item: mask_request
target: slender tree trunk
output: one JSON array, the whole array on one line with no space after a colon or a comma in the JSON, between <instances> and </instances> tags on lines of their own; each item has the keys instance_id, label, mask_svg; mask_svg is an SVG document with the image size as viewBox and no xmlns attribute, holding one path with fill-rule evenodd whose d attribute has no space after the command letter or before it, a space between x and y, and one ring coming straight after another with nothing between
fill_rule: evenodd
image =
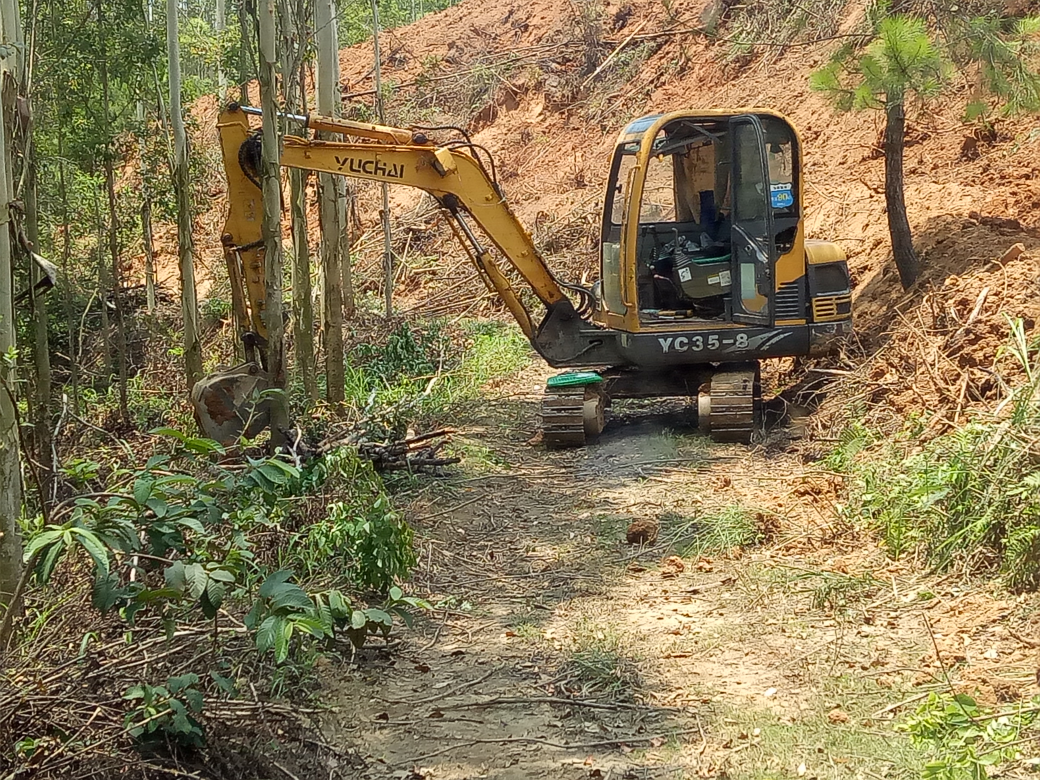
<instances>
[{"instance_id":1,"label":"slender tree trunk","mask_svg":"<svg viewBox=\"0 0 1040 780\"><path fill-rule=\"evenodd\" d=\"M41 473L44 495L50 495L55 468L52 455L52 434L51 429L52 411L51 400L52 388L47 300L45 294L34 294L32 304L32 323L34 334L34 348L33 353L36 377L34 412L34 433L38 462L48 467ZM27 238L33 250L38 252L39 238L35 152L30 140L27 144L25 161L26 169L24 196ZM43 271L32 261L29 266L32 270L30 281L33 287L43 278Z\"/></svg>"},{"instance_id":2,"label":"slender tree trunk","mask_svg":"<svg viewBox=\"0 0 1040 780\"><path fill-rule=\"evenodd\" d=\"M249 61L249 42L251 37L249 26L249 16L246 5L247 0L239 0L238 13L240 32L239 71L240 103L244 105L249 105L250 101L248 89L248 85L252 77L250 72Z\"/></svg>"},{"instance_id":3,"label":"slender tree trunk","mask_svg":"<svg viewBox=\"0 0 1040 780\"><path fill-rule=\"evenodd\" d=\"M283 316L283 257L281 243L281 204L280 147L278 129L278 107L276 94L277 52L277 20L275 0L257 0L260 100L263 113L262 143L263 227L265 246L264 258L266 294L264 318L268 333L268 367L273 387L285 389L284 327ZM271 442L274 447L285 446L288 426L288 411L284 393L271 398Z\"/></svg>"},{"instance_id":4,"label":"slender tree trunk","mask_svg":"<svg viewBox=\"0 0 1040 780\"><path fill-rule=\"evenodd\" d=\"M99 197L95 190L94 197L94 214L96 222L96 240L95 244L96 260L102 328L102 352L104 376L103 380L106 390L110 387L114 370L114 358L111 344L113 337L109 315L107 292L111 286L108 278L110 270L105 260L104 252L105 232Z\"/></svg>"},{"instance_id":5,"label":"slender tree trunk","mask_svg":"<svg viewBox=\"0 0 1040 780\"><path fill-rule=\"evenodd\" d=\"M22 543L18 521L21 513L22 494L17 413L14 401L17 376L13 361L16 347L16 324L14 316L12 276L12 250L9 231L5 224L0 232L0 600L4 613L20 611L22 605L15 603L14 595L22 573ZM4 121L11 107L0 100L0 163L3 167L0 177L0 204L9 204L12 199L12 159ZM19 44L20 39L17 3L12 0L1 0L0 5L0 21L5 45ZM18 73L17 63L8 58L0 66L3 77L12 71ZM7 637L0 637L5 642Z\"/></svg>"},{"instance_id":6,"label":"slender tree trunk","mask_svg":"<svg viewBox=\"0 0 1040 780\"><path fill-rule=\"evenodd\" d=\"M145 261L146 310L150 316L154 316L157 303L156 299L155 278L155 254L152 227L152 204L150 192L147 186L142 181L142 201L140 214L142 230L142 236Z\"/></svg>"},{"instance_id":7,"label":"slender tree trunk","mask_svg":"<svg viewBox=\"0 0 1040 780\"><path fill-rule=\"evenodd\" d=\"M393 314L393 293L394 259L392 247L388 186L385 182L381 184L382 207L381 216L384 238L384 316L390 318ZM386 123L382 91L379 8L378 0L371 0L373 30L375 102L378 121L381 125Z\"/></svg>"},{"instance_id":8,"label":"slender tree trunk","mask_svg":"<svg viewBox=\"0 0 1040 780\"><path fill-rule=\"evenodd\" d=\"M147 182L146 139L148 130L146 105L143 98L138 98L137 103L137 120L140 126L140 134L138 148L140 164L139 170L141 182L141 204L140 215L142 231L142 242L145 258L145 267L146 310L150 318L154 316L156 305L155 282L155 258L151 219L152 214L151 210L152 204L150 189ZM143 7L145 27L151 33L153 19L152 0L144 0Z\"/></svg>"},{"instance_id":9,"label":"slender tree trunk","mask_svg":"<svg viewBox=\"0 0 1040 780\"><path fill-rule=\"evenodd\" d=\"M289 171L291 223L293 250L293 260L291 268L291 295L293 318L293 337L297 370L308 398L313 403L319 399L315 372L313 299L311 285L311 262L306 211L306 174L298 168ZM277 8L282 30L282 68L286 110L304 116L307 112L305 86L304 43L307 39L307 8L303 0L281 0Z\"/></svg>"},{"instance_id":10,"label":"slender tree trunk","mask_svg":"<svg viewBox=\"0 0 1040 780\"><path fill-rule=\"evenodd\" d=\"M58 164L59 186L62 208L62 253L60 285L62 292L62 298L68 336L69 366L70 382L72 394L73 410L78 416L80 412L79 375L79 347L77 323L74 313L72 284L70 272L71 246L71 230L67 187L65 174L64 139L59 128L58 144L59 156Z\"/></svg>"},{"instance_id":11,"label":"slender tree trunk","mask_svg":"<svg viewBox=\"0 0 1040 780\"><path fill-rule=\"evenodd\" d=\"M311 267L305 206L305 176L302 170L292 169L290 173L292 229L294 252L292 271L292 278L294 334L297 367L308 398L313 404L319 398L315 372L314 337L314 317L310 269Z\"/></svg>"},{"instance_id":12,"label":"slender tree trunk","mask_svg":"<svg viewBox=\"0 0 1040 780\"><path fill-rule=\"evenodd\" d=\"M908 289L917 281L921 270L920 263L913 246L911 231L907 216L904 194L904 167L903 163L905 136L905 112L903 100L890 100L886 111L885 144L885 188L887 215L894 259L903 289Z\"/></svg>"},{"instance_id":13,"label":"slender tree trunk","mask_svg":"<svg viewBox=\"0 0 1040 780\"><path fill-rule=\"evenodd\" d=\"M177 0L167 0L167 36L169 68L170 117L174 139L173 183L177 204L179 270L184 340L185 375L189 391L202 376L202 364L198 330L198 306L195 284L192 227L192 209L187 150L187 140L181 104L181 87L179 34L177 10L178 6Z\"/></svg>"},{"instance_id":14,"label":"slender tree trunk","mask_svg":"<svg viewBox=\"0 0 1040 780\"><path fill-rule=\"evenodd\" d=\"M128 427L130 423L127 393L127 355L126 328L122 295L123 277L119 255L118 220L112 142L110 91L107 62L107 48L104 35L106 20L103 13L103 3L98 3L98 23L101 34L100 74L102 83L102 106L106 136L104 155L104 165L109 214L108 243L112 275L112 290L115 312L115 338L120 416L123 424Z\"/></svg>"},{"instance_id":15,"label":"slender tree trunk","mask_svg":"<svg viewBox=\"0 0 1040 780\"><path fill-rule=\"evenodd\" d=\"M344 374L343 315L352 316L354 308L346 217L345 184L342 177L319 173L319 212L321 233L322 305L327 400L334 405L344 401ZM335 0L315 0L315 25L318 53L316 81L317 109L319 114L336 117L340 114L338 47Z\"/></svg>"},{"instance_id":16,"label":"slender tree trunk","mask_svg":"<svg viewBox=\"0 0 1040 780\"><path fill-rule=\"evenodd\" d=\"M218 41L222 41L224 31L226 26L225 11L225 0L215 0L215 20L214 29ZM216 67L216 71L219 99L223 102L227 89L227 83L225 74L223 69L223 65L219 57Z\"/></svg>"}]
</instances>

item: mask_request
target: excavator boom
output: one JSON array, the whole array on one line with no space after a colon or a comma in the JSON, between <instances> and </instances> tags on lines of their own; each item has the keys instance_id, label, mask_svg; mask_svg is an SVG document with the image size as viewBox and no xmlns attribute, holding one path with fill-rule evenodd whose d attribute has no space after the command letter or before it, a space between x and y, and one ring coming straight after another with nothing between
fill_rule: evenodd
<instances>
[{"instance_id":1,"label":"excavator boom","mask_svg":"<svg viewBox=\"0 0 1040 780\"><path fill-rule=\"evenodd\" d=\"M560 347L574 352L573 347L560 344L561 327L575 331L583 321L536 248L530 235L513 214L499 186L479 158L477 148L466 138L438 147L421 132L314 116L298 117L310 128L357 137L366 141L319 141L291 135L284 138L281 166L419 188L433 196L452 219L456 234L467 248L477 270L495 290L532 344L551 363ZM259 112L232 104L220 116L218 125L228 186L228 214L221 240L231 282L234 317L246 350L247 364L204 379L192 392L197 417L206 434L230 443L264 415L243 402L242 382L252 390L265 388L266 354L264 255L262 192L259 180L260 139L249 124L249 114ZM469 224L470 218L546 308L537 320L521 300L512 283Z\"/></svg>"}]
</instances>

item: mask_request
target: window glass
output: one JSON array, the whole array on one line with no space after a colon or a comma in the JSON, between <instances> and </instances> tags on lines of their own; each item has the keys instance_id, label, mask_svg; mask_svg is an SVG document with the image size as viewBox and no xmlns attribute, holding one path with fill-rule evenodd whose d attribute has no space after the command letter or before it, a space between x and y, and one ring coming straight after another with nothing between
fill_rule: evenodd
<instances>
[{"instance_id":1,"label":"window glass","mask_svg":"<svg viewBox=\"0 0 1040 780\"><path fill-rule=\"evenodd\" d=\"M776 216L796 215L798 195L795 188L794 163L794 140L789 128L785 124L767 116L763 122L765 133L766 149L769 174L770 204Z\"/></svg>"},{"instance_id":2,"label":"window glass","mask_svg":"<svg viewBox=\"0 0 1040 780\"><path fill-rule=\"evenodd\" d=\"M673 159L671 155L657 155L649 157L640 210L640 224L667 222L674 222L676 218L675 197L675 180ZM662 143L666 136L662 130L654 145Z\"/></svg>"},{"instance_id":3,"label":"window glass","mask_svg":"<svg viewBox=\"0 0 1040 780\"><path fill-rule=\"evenodd\" d=\"M621 160L614 189L611 210L611 220L613 225L622 225L625 207L628 194L629 179L630 173L635 164L635 154L626 154Z\"/></svg>"}]
</instances>

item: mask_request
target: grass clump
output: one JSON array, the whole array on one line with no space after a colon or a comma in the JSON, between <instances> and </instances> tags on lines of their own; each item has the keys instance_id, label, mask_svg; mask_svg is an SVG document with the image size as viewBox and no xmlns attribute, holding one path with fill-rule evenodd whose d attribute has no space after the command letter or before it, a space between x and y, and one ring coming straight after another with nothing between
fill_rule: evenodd
<instances>
[{"instance_id":1,"label":"grass clump","mask_svg":"<svg viewBox=\"0 0 1040 780\"><path fill-rule=\"evenodd\" d=\"M402 436L410 425L438 425L450 421L464 405L478 399L481 388L489 382L517 371L529 362L531 351L520 330L497 322L469 321L452 330L436 322L420 328L404 322L392 331L383 343L361 343L354 346L346 373L345 401L365 423L369 438L376 439Z\"/></svg>"},{"instance_id":2,"label":"grass clump","mask_svg":"<svg viewBox=\"0 0 1040 780\"><path fill-rule=\"evenodd\" d=\"M1021 321L1012 323L1012 340L1007 350L1021 366L1025 377L994 409L963 426L921 444L915 437L864 448L849 460L853 483L850 511L877 528L891 555L918 554L940 570L956 563L971 571L998 570L1012 590L1035 590L1040 584L1040 471L1034 450L1040 439L1040 356L1027 342Z\"/></svg>"},{"instance_id":3,"label":"grass clump","mask_svg":"<svg viewBox=\"0 0 1040 780\"><path fill-rule=\"evenodd\" d=\"M764 533L756 514L743 505L734 504L694 517L684 516L669 512L664 513L660 518L663 539L683 557L694 557L727 552L734 549L753 546L763 541Z\"/></svg>"},{"instance_id":4,"label":"grass clump","mask_svg":"<svg viewBox=\"0 0 1040 780\"><path fill-rule=\"evenodd\" d=\"M769 44L771 56L778 56L783 50L783 46L798 41L812 41L821 39L836 32L849 0L774 0L767 3L745 3L734 6L731 16L724 21L726 38L729 42L729 57L733 59L751 56L757 44Z\"/></svg>"},{"instance_id":5,"label":"grass clump","mask_svg":"<svg viewBox=\"0 0 1040 780\"><path fill-rule=\"evenodd\" d=\"M626 653L623 639L614 627L582 623L573 637L573 643L561 672L565 679L562 686L577 698L602 698L618 701L632 701L641 686L641 679L637 662Z\"/></svg>"},{"instance_id":6,"label":"grass clump","mask_svg":"<svg viewBox=\"0 0 1040 780\"><path fill-rule=\"evenodd\" d=\"M907 740L900 740L889 730L882 728L863 728L861 724L875 711L898 699L903 693L879 687L871 680L849 675L824 677L816 692L798 694L797 706L782 699L787 693L782 687L777 696L780 702L772 708L758 706L744 707L722 704L714 704L713 722L705 727L724 741L732 741L734 748L726 759L725 774L733 780L773 778L815 777L819 780L841 780L854 777L918 778L925 760L921 748Z\"/></svg>"}]
</instances>

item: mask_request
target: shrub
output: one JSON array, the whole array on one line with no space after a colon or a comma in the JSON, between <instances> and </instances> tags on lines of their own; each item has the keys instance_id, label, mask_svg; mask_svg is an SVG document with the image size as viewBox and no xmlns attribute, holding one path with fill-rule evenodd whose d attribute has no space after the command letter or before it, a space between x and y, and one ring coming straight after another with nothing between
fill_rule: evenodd
<instances>
[{"instance_id":1,"label":"shrub","mask_svg":"<svg viewBox=\"0 0 1040 780\"><path fill-rule=\"evenodd\" d=\"M896 442L877 436L881 449L863 447L868 438L861 430L852 438L857 453L850 459L845 451L833 462L850 461L854 480L852 511L877 528L893 556L919 551L932 564L942 569L958 559L975 569L996 565L1009 587L1018 591L1040 587L1040 472L1033 453L1040 436L1040 359L1027 343L1022 322L1014 322L1009 350L1025 370L1026 379L991 412L980 416L968 424L922 444L912 441L910 455L906 454L908 441Z\"/></svg>"}]
</instances>

